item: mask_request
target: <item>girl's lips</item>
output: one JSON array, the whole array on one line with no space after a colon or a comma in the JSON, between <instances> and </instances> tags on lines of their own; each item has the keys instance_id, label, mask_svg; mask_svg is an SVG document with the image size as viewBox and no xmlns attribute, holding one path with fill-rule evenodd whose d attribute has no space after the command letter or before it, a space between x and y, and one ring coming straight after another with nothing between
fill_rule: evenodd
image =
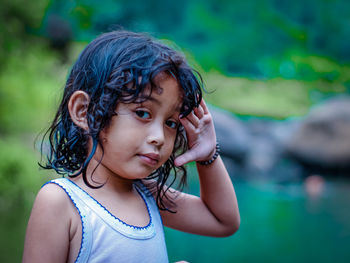
<instances>
[{"instance_id":1,"label":"girl's lips","mask_svg":"<svg viewBox=\"0 0 350 263\"><path fill-rule=\"evenodd\" d=\"M152 165L153 166L158 164L159 160L160 159L159 154L153 153L149 153L145 154L140 154L138 155L143 162L149 165Z\"/></svg>"}]
</instances>

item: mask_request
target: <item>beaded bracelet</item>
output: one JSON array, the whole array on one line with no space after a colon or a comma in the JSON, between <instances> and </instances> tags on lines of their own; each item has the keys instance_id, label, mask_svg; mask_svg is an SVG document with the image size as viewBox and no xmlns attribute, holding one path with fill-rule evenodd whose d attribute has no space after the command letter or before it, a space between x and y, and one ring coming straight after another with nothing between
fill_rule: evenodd
<instances>
[{"instance_id":1,"label":"beaded bracelet","mask_svg":"<svg viewBox=\"0 0 350 263\"><path fill-rule=\"evenodd\" d=\"M212 163L216 160L220 153L220 147L218 143L216 143L216 145L215 152L213 156L210 160L204 161L198 161L199 164L204 165L208 165Z\"/></svg>"}]
</instances>

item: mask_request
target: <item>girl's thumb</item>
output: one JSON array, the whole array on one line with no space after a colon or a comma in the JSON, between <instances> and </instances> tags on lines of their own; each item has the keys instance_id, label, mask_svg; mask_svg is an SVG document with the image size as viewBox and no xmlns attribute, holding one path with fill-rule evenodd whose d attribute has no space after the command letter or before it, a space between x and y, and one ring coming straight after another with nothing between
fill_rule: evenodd
<instances>
[{"instance_id":1,"label":"girl's thumb","mask_svg":"<svg viewBox=\"0 0 350 263\"><path fill-rule=\"evenodd\" d=\"M174 162L176 166L181 166L185 164L195 160L195 157L192 151L190 150L181 155L176 158Z\"/></svg>"}]
</instances>

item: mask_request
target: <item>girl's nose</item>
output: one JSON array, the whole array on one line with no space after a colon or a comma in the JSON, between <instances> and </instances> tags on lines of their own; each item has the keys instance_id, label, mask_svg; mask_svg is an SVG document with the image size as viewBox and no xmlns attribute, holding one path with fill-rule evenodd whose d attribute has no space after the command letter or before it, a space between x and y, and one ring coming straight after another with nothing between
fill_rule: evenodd
<instances>
[{"instance_id":1,"label":"girl's nose","mask_svg":"<svg viewBox=\"0 0 350 263\"><path fill-rule=\"evenodd\" d=\"M153 144L157 146L162 146L164 143L165 138L164 133L163 125L155 124L153 125L152 125L148 132L147 142L150 144Z\"/></svg>"}]
</instances>

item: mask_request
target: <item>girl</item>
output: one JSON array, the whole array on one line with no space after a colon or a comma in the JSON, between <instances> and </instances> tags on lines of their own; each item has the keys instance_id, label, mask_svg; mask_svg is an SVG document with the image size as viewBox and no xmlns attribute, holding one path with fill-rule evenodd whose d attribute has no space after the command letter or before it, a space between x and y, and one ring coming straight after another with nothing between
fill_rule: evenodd
<instances>
[{"instance_id":1,"label":"girl","mask_svg":"<svg viewBox=\"0 0 350 263\"><path fill-rule=\"evenodd\" d=\"M211 236L229 236L239 228L240 218L234 189L218 152L213 121L202 97L200 78L188 65L183 57L176 51L145 35L122 31L104 34L90 43L81 54L72 69L67 81L62 101L52 124L48 131L50 143L47 162L43 167L69 177L53 180L44 185L37 195L28 224L24 249L23 262L168 262L163 230L163 225L186 232ZM200 184L200 198L170 188L178 178L181 190L186 180L185 163L196 161Z\"/></svg>"}]
</instances>

